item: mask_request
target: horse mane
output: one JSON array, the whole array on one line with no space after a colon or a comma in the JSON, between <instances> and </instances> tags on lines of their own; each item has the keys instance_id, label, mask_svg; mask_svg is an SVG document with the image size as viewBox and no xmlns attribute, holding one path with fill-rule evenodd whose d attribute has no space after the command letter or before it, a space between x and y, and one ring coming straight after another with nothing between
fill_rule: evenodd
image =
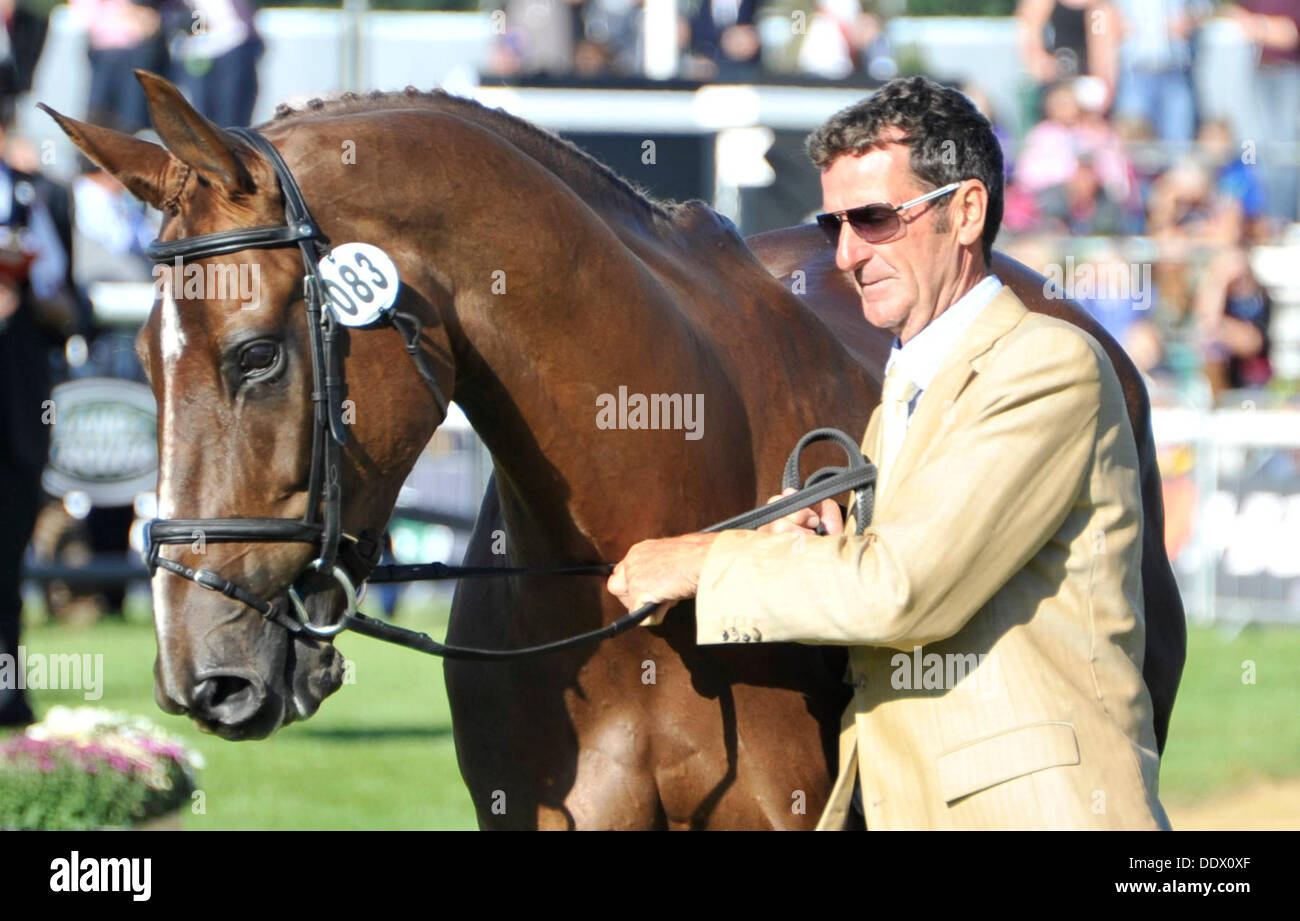
<instances>
[{"instance_id":1,"label":"horse mane","mask_svg":"<svg viewBox=\"0 0 1300 921\"><path fill-rule=\"evenodd\" d=\"M586 201L594 193L605 192L611 203L628 205L649 218L676 221L691 203L664 202L656 199L571 142L502 109L491 109L476 100L454 95L439 89L425 92L409 86L402 92L375 91L367 94L348 92L332 98L312 98L299 110L282 103L276 107L271 124L297 121L319 115L362 114L390 109L426 109L448 112L494 132L552 171ZM732 225L731 230L740 243L740 236Z\"/></svg>"}]
</instances>

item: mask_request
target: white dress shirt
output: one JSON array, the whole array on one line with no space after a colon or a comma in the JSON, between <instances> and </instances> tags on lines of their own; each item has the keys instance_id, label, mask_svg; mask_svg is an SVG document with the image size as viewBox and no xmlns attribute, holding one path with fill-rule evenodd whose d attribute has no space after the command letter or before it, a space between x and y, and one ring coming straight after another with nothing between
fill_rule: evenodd
<instances>
[{"instance_id":1,"label":"white dress shirt","mask_svg":"<svg viewBox=\"0 0 1300 921\"><path fill-rule=\"evenodd\" d=\"M988 275L902 346L896 337L884 370L888 374L896 363L898 372L918 387L918 393L909 406L908 423L920 398L974 319L1004 286L996 276Z\"/></svg>"}]
</instances>

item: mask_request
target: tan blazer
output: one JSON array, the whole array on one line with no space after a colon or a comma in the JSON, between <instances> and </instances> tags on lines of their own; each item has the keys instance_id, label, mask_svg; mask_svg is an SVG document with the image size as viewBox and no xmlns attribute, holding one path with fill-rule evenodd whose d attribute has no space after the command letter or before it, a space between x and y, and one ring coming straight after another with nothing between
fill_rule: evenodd
<instances>
[{"instance_id":1,"label":"tan blazer","mask_svg":"<svg viewBox=\"0 0 1300 921\"><path fill-rule=\"evenodd\" d=\"M878 498L873 522L862 537L722 533L705 559L696 606L699 644L791 641L849 646L854 696L843 723L839 775L819 828L843 827L857 772L869 829L1152 829L1169 827L1157 795L1158 761L1150 699L1142 677L1144 617L1140 562L1142 517L1137 454L1117 376L1097 341L1070 323L1030 312L1005 287L975 319L917 403L886 494ZM879 454L880 408L871 417L862 448L870 458Z\"/></svg>"}]
</instances>

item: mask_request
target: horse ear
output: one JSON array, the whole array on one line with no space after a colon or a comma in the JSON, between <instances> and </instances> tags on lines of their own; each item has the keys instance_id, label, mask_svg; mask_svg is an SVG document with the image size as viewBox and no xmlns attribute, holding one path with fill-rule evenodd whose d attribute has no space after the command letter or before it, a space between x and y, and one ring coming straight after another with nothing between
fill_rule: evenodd
<instances>
[{"instance_id":1,"label":"horse ear","mask_svg":"<svg viewBox=\"0 0 1300 921\"><path fill-rule=\"evenodd\" d=\"M170 166L174 161L166 149L156 144L110 129L79 121L65 116L42 103L37 106L51 116L74 144L90 159L116 178L137 198L160 210L167 197L166 189Z\"/></svg>"},{"instance_id":2,"label":"horse ear","mask_svg":"<svg viewBox=\"0 0 1300 921\"><path fill-rule=\"evenodd\" d=\"M172 154L197 171L229 196L255 191L255 183L236 151L235 145L226 133L194 109L175 86L164 78L143 70L135 70L135 75L143 88L154 127Z\"/></svg>"}]
</instances>

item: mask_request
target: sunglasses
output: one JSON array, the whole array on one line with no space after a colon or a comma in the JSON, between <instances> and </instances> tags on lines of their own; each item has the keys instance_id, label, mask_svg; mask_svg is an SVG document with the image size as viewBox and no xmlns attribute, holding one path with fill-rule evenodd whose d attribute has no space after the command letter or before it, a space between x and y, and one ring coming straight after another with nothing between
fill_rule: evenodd
<instances>
[{"instance_id":1,"label":"sunglasses","mask_svg":"<svg viewBox=\"0 0 1300 921\"><path fill-rule=\"evenodd\" d=\"M898 206L893 206L887 203L874 203L837 212L821 213L816 216L816 223L825 230L832 243L838 243L842 223L846 220L858 236L866 242L875 244L890 240L898 233L901 225L900 213L905 210L952 193L960 187L961 181L948 184Z\"/></svg>"}]
</instances>

